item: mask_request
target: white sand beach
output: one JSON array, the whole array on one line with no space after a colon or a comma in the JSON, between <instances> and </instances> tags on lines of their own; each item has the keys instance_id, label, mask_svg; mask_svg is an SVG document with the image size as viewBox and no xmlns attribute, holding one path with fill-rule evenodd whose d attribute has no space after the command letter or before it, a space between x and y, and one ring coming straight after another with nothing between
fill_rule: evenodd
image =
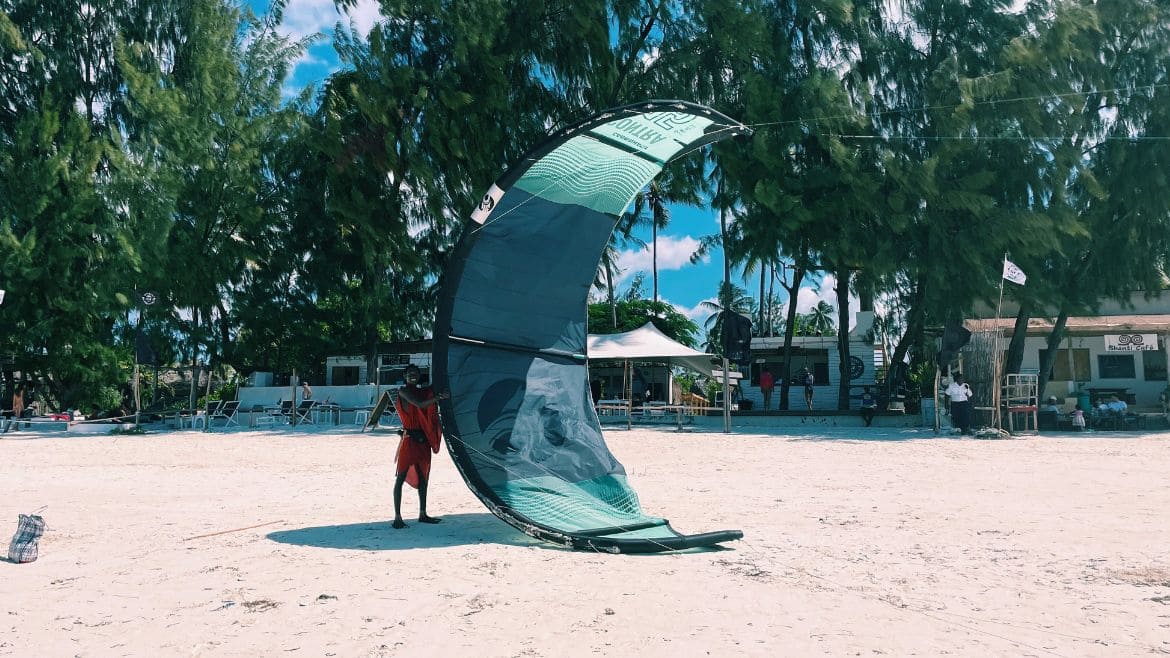
<instances>
[{"instance_id":1,"label":"white sand beach","mask_svg":"<svg viewBox=\"0 0 1170 658\"><path fill-rule=\"evenodd\" d=\"M429 508L443 523L391 530L391 455L397 436L339 431L172 432L133 436L6 435L0 442L0 524L6 548L19 514L42 508L48 528L34 564L0 563L0 656L794 656L827 655L1127 656L1170 654L1170 435L1078 435L1002 440L938 438L923 430L786 428L784 434L611 430L605 435L649 513L665 516L684 533L741 528L746 538L717 551L635 556L572 552L531 539L491 516L466 487L445 452L436 457ZM408 521L418 512L412 489L403 508Z\"/></svg>"}]
</instances>

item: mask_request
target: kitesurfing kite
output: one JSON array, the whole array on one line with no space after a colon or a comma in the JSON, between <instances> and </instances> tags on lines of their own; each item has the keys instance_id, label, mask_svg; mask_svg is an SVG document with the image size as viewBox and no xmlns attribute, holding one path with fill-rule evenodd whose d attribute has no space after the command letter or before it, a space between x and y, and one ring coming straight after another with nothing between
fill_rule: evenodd
<instances>
[{"instance_id":1,"label":"kitesurfing kite","mask_svg":"<svg viewBox=\"0 0 1170 658\"><path fill-rule=\"evenodd\" d=\"M631 201L671 160L728 137L752 134L749 128L710 109L683 101L651 101L606 111L554 134L496 181L469 220L444 275L434 334L432 373L435 386L452 394L439 405L449 452L469 487L495 515L533 537L574 548L626 553L658 552L710 545L743 537L738 529L683 536L665 520L644 514L622 468L605 444L590 394L587 366L587 296L611 232Z\"/></svg>"}]
</instances>

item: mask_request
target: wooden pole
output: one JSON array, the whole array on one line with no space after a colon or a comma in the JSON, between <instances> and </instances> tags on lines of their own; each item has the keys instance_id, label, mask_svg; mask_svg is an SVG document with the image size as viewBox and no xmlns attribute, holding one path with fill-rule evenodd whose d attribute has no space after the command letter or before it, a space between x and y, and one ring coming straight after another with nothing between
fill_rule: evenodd
<instances>
[{"instance_id":1,"label":"wooden pole","mask_svg":"<svg viewBox=\"0 0 1170 658\"><path fill-rule=\"evenodd\" d=\"M724 433L730 433L730 413L731 405L730 401L729 376L729 360L725 355L722 360L723 376L723 388L724 396L723 405Z\"/></svg>"},{"instance_id":2,"label":"wooden pole","mask_svg":"<svg viewBox=\"0 0 1170 658\"><path fill-rule=\"evenodd\" d=\"M628 359L624 362L623 375L623 392L627 402L627 431L632 430L632 366Z\"/></svg>"},{"instance_id":3,"label":"wooden pole","mask_svg":"<svg viewBox=\"0 0 1170 658\"><path fill-rule=\"evenodd\" d=\"M941 369L937 366L935 371L933 391L934 409L933 428L936 435L940 433L941 427L941 422L939 404L939 389L941 377Z\"/></svg>"},{"instance_id":4,"label":"wooden pole","mask_svg":"<svg viewBox=\"0 0 1170 658\"><path fill-rule=\"evenodd\" d=\"M137 427L140 423L141 402L140 383L140 370L136 354L133 377L134 385L133 383L135 403L135 426Z\"/></svg>"},{"instance_id":5,"label":"wooden pole","mask_svg":"<svg viewBox=\"0 0 1170 658\"><path fill-rule=\"evenodd\" d=\"M1001 311L1004 283L1002 266L999 281L999 293L996 312L996 320L995 325L996 329L993 353L993 375L992 388L993 424L998 430L1002 429L1002 421L1000 413L1001 373L1000 358L1000 339L1003 332L999 325ZM1006 267L1007 255L1005 252L1002 265Z\"/></svg>"},{"instance_id":6,"label":"wooden pole","mask_svg":"<svg viewBox=\"0 0 1170 658\"><path fill-rule=\"evenodd\" d=\"M297 409L298 405L297 398L297 377L295 368L294 368L290 377L290 386L292 403L290 421L290 425L295 427L297 423Z\"/></svg>"}]
</instances>

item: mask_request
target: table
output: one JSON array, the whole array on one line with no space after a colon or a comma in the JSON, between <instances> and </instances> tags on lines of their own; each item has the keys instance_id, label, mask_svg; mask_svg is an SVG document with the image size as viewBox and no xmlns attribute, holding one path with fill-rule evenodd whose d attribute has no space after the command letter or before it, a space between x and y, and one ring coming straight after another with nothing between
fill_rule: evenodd
<instances>
[{"instance_id":1,"label":"table","mask_svg":"<svg viewBox=\"0 0 1170 658\"><path fill-rule=\"evenodd\" d=\"M253 412L252 425L258 428L261 424L274 425L278 422L287 422L288 417L281 414L283 408L279 406L267 406L263 408L263 413L257 416L254 407Z\"/></svg>"},{"instance_id":2,"label":"table","mask_svg":"<svg viewBox=\"0 0 1170 658\"><path fill-rule=\"evenodd\" d=\"M202 410L183 409L179 409L172 412L176 429L183 429L185 425L189 425L193 427L196 418L200 417Z\"/></svg>"},{"instance_id":3,"label":"table","mask_svg":"<svg viewBox=\"0 0 1170 658\"><path fill-rule=\"evenodd\" d=\"M627 400L617 399L603 399L597 401L596 408L598 415L620 415L624 415L629 409L629 405Z\"/></svg>"},{"instance_id":4,"label":"table","mask_svg":"<svg viewBox=\"0 0 1170 658\"><path fill-rule=\"evenodd\" d=\"M683 423L682 421L684 412L688 407L688 405L678 405L656 404L646 408L653 411L661 411L665 417L666 412L673 411L675 412L676 428L680 432L683 428Z\"/></svg>"},{"instance_id":5,"label":"table","mask_svg":"<svg viewBox=\"0 0 1170 658\"><path fill-rule=\"evenodd\" d=\"M312 416L312 423L319 424L322 416L332 424L336 425L340 424L340 414L341 410L340 405L332 403L314 405L311 410Z\"/></svg>"}]
</instances>

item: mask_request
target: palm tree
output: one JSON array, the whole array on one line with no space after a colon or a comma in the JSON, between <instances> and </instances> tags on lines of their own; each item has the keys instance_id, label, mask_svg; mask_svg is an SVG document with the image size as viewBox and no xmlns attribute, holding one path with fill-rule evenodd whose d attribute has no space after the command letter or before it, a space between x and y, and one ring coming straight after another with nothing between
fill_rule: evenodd
<instances>
[{"instance_id":1,"label":"palm tree","mask_svg":"<svg viewBox=\"0 0 1170 658\"><path fill-rule=\"evenodd\" d=\"M605 289L608 303L611 309L612 329L616 330L618 326L617 313L616 278L621 274L621 270L617 267L617 260L622 248L633 246L645 247L645 243L634 236L633 231L637 215L633 213L628 213L620 218L618 223L611 235L602 255L593 285L599 289Z\"/></svg>"},{"instance_id":2,"label":"palm tree","mask_svg":"<svg viewBox=\"0 0 1170 658\"><path fill-rule=\"evenodd\" d=\"M653 301L658 302L657 241L657 234L659 229L665 229L670 222L670 212L666 205L666 199L661 188L657 182L652 182L647 189L636 195L631 214L637 224L648 220L652 231L652 240L651 244L652 258ZM650 218L643 218L642 213L647 207L650 211Z\"/></svg>"},{"instance_id":3,"label":"palm tree","mask_svg":"<svg viewBox=\"0 0 1170 658\"><path fill-rule=\"evenodd\" d=\"M806 314L807 326L812 335L823 336L833 333L835 329L835 308L824 300L822 300Z\"/></svg>"},{"instance_id":4,"label":"palm tree","mask_svg":"<svg viewBox=\"0 0 1170 658\"><path fill-rule=\"evenodd\" d=\"M723 334L723 311L751 314L755 304L755 300L746 294L744 289L730 283L723 283L720 287L720 292L716 301L704 301L700 305L704 310L711 311L703 326L707 331L707 342L706 349L714 354L720 355L724 354L721 338Z\"/></svg>"}]
</instances>

